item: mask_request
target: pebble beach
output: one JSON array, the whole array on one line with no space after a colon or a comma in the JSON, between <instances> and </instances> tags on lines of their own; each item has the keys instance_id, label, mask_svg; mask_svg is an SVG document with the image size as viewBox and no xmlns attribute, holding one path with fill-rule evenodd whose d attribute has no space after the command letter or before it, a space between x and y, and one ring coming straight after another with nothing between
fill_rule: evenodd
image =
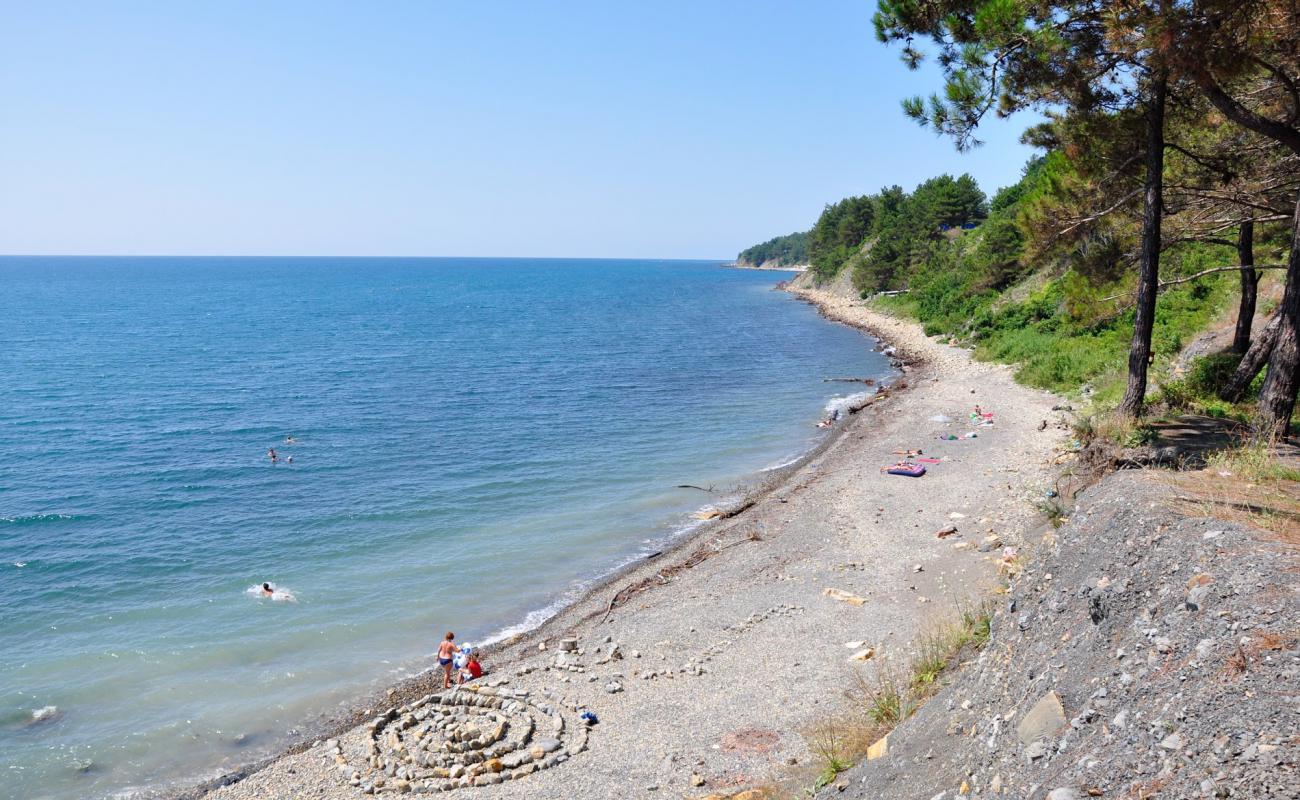
<instances>
[{"instance_id":1,"label":"pebble beach","mask_svg":"<svg viewBox=\"0 0 1300 800\"><path fill-rule=\"evenodd\" d=\"M846 704L846 691L882 663L905 660L922 627L978 597L994 583L1001 551L1030 535L1043 523L1033 503L1051 488L1054 460L1066 436L1054 396L1018 385L1006 367L973 361L968 352L926 338L917 324L876 313L841 292L791 288L833 320L864 329L894 348L906 365L894 388L839 422L831 439L772 485L664 553L653 555L610 579L536 630L493 647L484 658L489 673L473 688L444 693L428 676L395 687L357 712L353 726L191 795L222 800L291 797L351 798L379 794L454 790L489 798L728 796L756 785L772 785L810 766L815 724ZM936 461L920 479L888 475L880 469L899 459L893 452L919 449ZM995 422L967 440L939 437L971 432L966 416L976 403L995 413Z\"/></svg>"}]
</instances>

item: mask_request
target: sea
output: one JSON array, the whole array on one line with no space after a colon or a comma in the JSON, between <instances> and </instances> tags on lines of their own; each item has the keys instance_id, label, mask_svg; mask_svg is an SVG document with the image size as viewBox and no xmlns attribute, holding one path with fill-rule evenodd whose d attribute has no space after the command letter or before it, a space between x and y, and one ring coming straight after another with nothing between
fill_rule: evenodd
<instances>
[{"instance_id":1,"label":"sea","mask_svg":"<svg viewBox=\"0 0 1300 800\"><path fill-rule=\"evenodd\" d=\"M891 368L867 336L829 321L774 285L789 274L723 268L719 261L403 258L0 257L0 798L116 798L205 779L274 753L386 685L427 668L440 637L452 629L461 643L484 644L536 626L603 576L691 531L700 508L736 495L818 443L818 420L864 385L826 381L837 376L886 378Z\"/></svg>"}]
</instances>

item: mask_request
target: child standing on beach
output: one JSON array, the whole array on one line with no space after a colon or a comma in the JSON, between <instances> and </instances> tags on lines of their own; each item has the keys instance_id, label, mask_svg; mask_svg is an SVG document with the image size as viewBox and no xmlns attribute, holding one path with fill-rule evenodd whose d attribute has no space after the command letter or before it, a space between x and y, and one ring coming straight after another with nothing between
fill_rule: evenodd
<instances>
[{"instance_id":1,"label":"child standing on beach","mask_svg":"<svg viewBox=\"0 0 1300 800\"><path fill-rule=\"evenodd\" d=\"M444 672L444 688L450 688L452 684L451 679L453 658L456 651L456 647L454 641L455 636L453 632L448 632L443 640L440 644L438 651L438 661Z\"/></svg>"}]
</instances>

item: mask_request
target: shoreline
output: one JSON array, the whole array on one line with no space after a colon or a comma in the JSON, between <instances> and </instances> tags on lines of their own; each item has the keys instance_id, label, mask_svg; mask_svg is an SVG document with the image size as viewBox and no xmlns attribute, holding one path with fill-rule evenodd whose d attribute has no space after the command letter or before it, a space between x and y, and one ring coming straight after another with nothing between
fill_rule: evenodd
<instances>
[{"instance_id":1,"label":"shoreline","mask_svg":"<svg viewBox=\"0 0 1300 800\"><path fill-rule=\"evenodd\" d=\"M609 634L604 637L628 647L642 625L636 617L650 609L663 616L662 626L675 626L686 615L684 594L712 586L720 598L743 588L735 584L736 575L703 575L708 571L727 571L719 554L724 550L735 554L727 560L740 560L760 547L737 548L747 541L765 543L769 525L808 522L831 532L837 520L817 519L818 504L805 511L806 520L799 520L798 509L789 517L785 509L796 495L818 495L818 484L835 480L834 472L822 468L829 461L860 478L873 472L864 451L877 448L891 432L887 423L907 414L908 409L919 402L917 396L958 370L993 375L1009 381L1006 371L986 364L973 367L967 354L929 341L915 324L873 314L855 302L821 290L787 287L796 297L814 304L827 319L851 325L904 355L908 364L892 383L899 387L874 397L842 418L821 442L795 462L777 470L719 518L689 532L659 553L631 562L595 583L580 596L537 627L485 648L485 661L492 669L492 677L533 683L529 676L541 675L550 680L551 664L533 668L529 662L548 661L554 653L540 648L562 637L575 637L581 642L591 642L612 625L617 638ZM358 725L380 708L408 705L439 688L432 672L424 672L386 691L361 700L350 713L324 723L309 736L278 755L252 763L234 773L162 797L259 797L259 784L284 785L285 780L302 781L303 768L314 750L321 748L320 738L355 736ZM920 589L928 594L952 594L954 599L973 590L988 577L988 569L969 571L969 565L957 566L952 552L935 552L937 586L930 575L923 580L906 571L894 589L911 602L901 610L900 639L906 639L905 624L915 630L920 623L915 584L930 584ZM794 536L788 543L795 552L781 554L793 563L806 561L820 576L818 583L830 582L827 572L834 574L837 566L803 553L805 543L787 530L781 537ZM598 684L575 708L598 708L603 700L617 701L628 696L621 691L632 682L619 670L620 689L603 697ZM356 797L358 791L327 772L324 776L312 774L328 797ZM764 620L773 615L802 616L809 606L787 604L767 607L753 615ZM875 542L882 547L868 548L871 555L879 557L879 551L904 545L896 556L907 559L919 557L912 542ZM573 770L559 769L545 775L548 786L569 779L564 791L575 791ZM534 780L510 782L510 793L503 787L490 790L503 796L530 796L526 787ZM792 740L785 749L798 752L787 758L807 759L807 745ZM832 616L854 607L822 598L818 604L833 603L825 612ZM721 544L724 537L747 527L749 538ZM1020 393L1040 397L1044 408L1052 396L1019 387ZM888 625L873 638L881 638L880 649L885 649L883 640L897 632ZM906 490L926 484L897 483L884 486ZM633 603L644 604L631 618L625 616ZM678 576L698 569L692 580L683 582ZM643 709L638 717L654 719L653 709ZM618 796L635 795L628 785L622 786ZM664 677L676 681L681 673L669 669ZM562 685L572 682L567 674L558 675ZM876 607L881 600L863 591ZM617 667L641 666L623 660ZM601 737L606 729L596 728L593 736ZM703 616L695 621L705 625L711 621ZM814 629L824 634L827 627L818 624ZM736 626L722 625L721 631L735 630ZM768 603L767 593L760 593L760 601ZM834 659L835 673L843 656ZM658 678L653 669L645 680ZM667 653L660 653L659 661L667 660ZM949 544L943 543L940 550L949 551ZM828 498L816 497L822 506ZM601 709L603 719L610 712ZM554 693L548 686L543 693ZM629 719L630 724L644 719Z\"/></svg>"},{"instance_id":2,"label":"shoreline","mask_svg":"<svg viewBox=\"0 0 1300 800\"><path fill-rule=\"evenodd\" d=\"M775 272L789 272L802 274L810 269L810 265L806 264L802 264L781 266L774 266L754 265L750 264L742 265L737 262L731 262L722 264L723 268Z\"/></svg>"},{"instance_id":3,"label":"shoreline","mask_svg":"<svg viewBox=\"0 0 1300 800\"><path fill-rule=\"evenodd\" d=\"M752 473L757 480L726 503L711 504L723 514L666 539L662 549L643 556L637 556L591 579L575 596L537 624L513 634L489 640L475 647L487 663L500 664L499 658L510 649L535 647L537 643L554 637L547 633L566 613L653 561L674 557L720 526L737 520L764 497L780 490L797 472L836 444L848 431L854 418L862 411L905 390L908 370L925 366L922 359L903 358L902 363L893 363L891 376L880 379L873 394L849 405L817 443L789 461ZM218 776L198 781L180 781L173 786L147 790L135 796L142 800L201 800L217 789L240 782L286 757L303 752L325 740L342 735L372 717L376 708L405 704L437 690L437 666L431 663L415 674L357 698L349 704L348 710L302 723L303 735L270 756L254 759ZM816 307L825 320L850 326L874 342L874 349L883 351L892 346L867 327L832 317L818 302L782 285L781 289ZM531 611L516 623L505 623L498 629L502 631L523 625ZM798 271L785 268L735 267L731 268L767 271Z\"/></svg>"}]
</instances>

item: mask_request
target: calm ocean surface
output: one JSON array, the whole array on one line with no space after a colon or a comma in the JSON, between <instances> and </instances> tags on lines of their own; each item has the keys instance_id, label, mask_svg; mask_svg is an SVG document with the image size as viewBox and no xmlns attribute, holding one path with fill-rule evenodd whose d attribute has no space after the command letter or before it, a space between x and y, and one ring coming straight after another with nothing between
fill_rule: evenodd
<instances>
[{"instance_id":1,"label":"calm ocean surface","mask_svg":"<svg viewBox=\"0 0 1300 800\"><path fill-rule=\"evenodd\" d=\"M85 798L213 774L273 751L299 729L398 677L420 670L445 629L474 644L538 622L586 583L681 531L706 497L675 484L734 487L811 446L826 404L851 384L822 382L825 376L888 374L888 364L858 332L822 321L811 308L772 288L782 274L721 269L716 262L586 260L47 258L0 257L0 798ZM293 591L297 603L263 601L245 591L264 580Z\"/></svg>"}]
</instances>

